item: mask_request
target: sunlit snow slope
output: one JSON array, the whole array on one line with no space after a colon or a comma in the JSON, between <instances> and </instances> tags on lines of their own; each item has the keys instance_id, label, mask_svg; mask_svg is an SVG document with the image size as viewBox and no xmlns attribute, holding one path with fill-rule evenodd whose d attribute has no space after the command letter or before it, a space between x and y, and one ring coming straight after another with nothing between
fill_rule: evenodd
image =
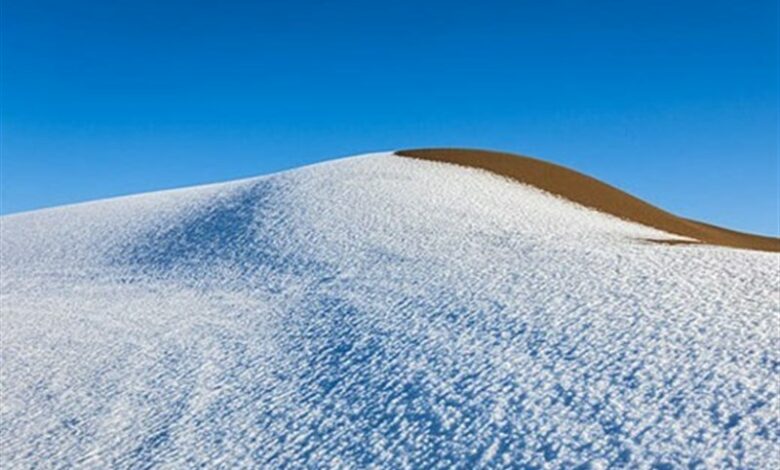
<instances>
[{"instance_id":1,"label":"sunlit snow slope","mask_svg":"<svg viewBox=\"0 0 780 470\"><path fill-rule=\"evenodd\" d=\"M385 154L374 154L238 182L116 199L0 218L0 386L0 461L3 467L192 467L196 466L447 468L503 467L526 468L767 468L776 463L780 452L780 282L778 254L708 246L674 246L644 242L672 236L579 206L534 188L479 170Z\"/></svg>"}]
</instances>

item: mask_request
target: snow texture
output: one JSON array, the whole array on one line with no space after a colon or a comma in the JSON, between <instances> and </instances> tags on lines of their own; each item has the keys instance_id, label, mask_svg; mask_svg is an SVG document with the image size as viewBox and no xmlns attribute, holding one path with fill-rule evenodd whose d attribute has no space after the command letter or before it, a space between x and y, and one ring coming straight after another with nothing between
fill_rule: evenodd
<instances>
[{"instance_id":1,"label":"snow texture","mask_svg":"<svg viewBox=\"0 0 780 470\"><path fill-rule=\"evenodd\" d=\"M773 254L714 247L655 245L641 240L676 237L608 216L487 172L374 153L250 180L96 202L0 218L2 267L0 283L0 461L3 467L179 468L188 467L341 468L768 468L777 464L780 453L780 256Z\"/></svg>"}]
</instances>

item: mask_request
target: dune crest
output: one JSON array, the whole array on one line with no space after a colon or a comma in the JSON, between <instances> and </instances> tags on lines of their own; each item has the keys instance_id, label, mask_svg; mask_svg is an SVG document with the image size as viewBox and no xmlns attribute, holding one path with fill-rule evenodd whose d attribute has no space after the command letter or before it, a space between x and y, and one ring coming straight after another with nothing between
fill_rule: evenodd
<instances>
[{"instance_id":1,"label":"dune crest","mask_svg":"<svg viewBox=\"0 0 780 470\"><path fill-rule=\"evenodd\" d=\"M500 152L468 149L433 148L397 151L396 155L432 161L443 162L482 169L528 184L580 204L617 217L695 240L703 244L772 252L780 252L780 239L735 231L678 216L654 206L621 190L586 175L559 165L529 157ZM660 242L670 244L692 244L689 240L677 243Z\"/></svg>"}]
</instances>

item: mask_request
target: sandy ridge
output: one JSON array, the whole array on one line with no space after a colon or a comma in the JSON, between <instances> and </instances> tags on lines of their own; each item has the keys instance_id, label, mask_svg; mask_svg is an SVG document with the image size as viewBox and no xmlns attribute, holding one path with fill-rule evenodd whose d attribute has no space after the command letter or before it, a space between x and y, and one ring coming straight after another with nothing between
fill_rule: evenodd
<instances>
[{"instance_id":1,"label":"sandy ridge","mask_svg":"<svg viewBox=\"0 0 780 470\"><path fill-rule=\"evenodd\" d=\"M417 149L397 151L396 155L433 161L445 162L482 169L531 185L591 208L625 219L681 236L691 238L705 244L772 252L780 252L780 239L735 231L677 216L652 205L621 190L586 175L562 166L529 157L500 152L468 149L441 148L437 149Z\"/></svg>"}]
</instances>

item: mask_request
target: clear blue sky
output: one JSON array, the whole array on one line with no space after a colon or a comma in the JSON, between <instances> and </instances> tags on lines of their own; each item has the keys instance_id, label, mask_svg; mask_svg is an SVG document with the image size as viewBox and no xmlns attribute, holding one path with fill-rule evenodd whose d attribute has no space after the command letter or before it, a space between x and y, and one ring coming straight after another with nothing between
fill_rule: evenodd
<instances>
[{"instance_id":1,"label":"clear blue sky","mask_svg":"<svg viewBox=\"0 0 780 470\"><path fill-rule=\"evenodd\" d=\"M777 0L497 1L322 2L308 1L72 1L2 0L2 159L0 211L9 213L111 196L252 176L361 152L425 146L466 146L526 153L567 165L616 185L673 212L742 230L778 235L778 9Z\"/></svg>"}]
</instances>

